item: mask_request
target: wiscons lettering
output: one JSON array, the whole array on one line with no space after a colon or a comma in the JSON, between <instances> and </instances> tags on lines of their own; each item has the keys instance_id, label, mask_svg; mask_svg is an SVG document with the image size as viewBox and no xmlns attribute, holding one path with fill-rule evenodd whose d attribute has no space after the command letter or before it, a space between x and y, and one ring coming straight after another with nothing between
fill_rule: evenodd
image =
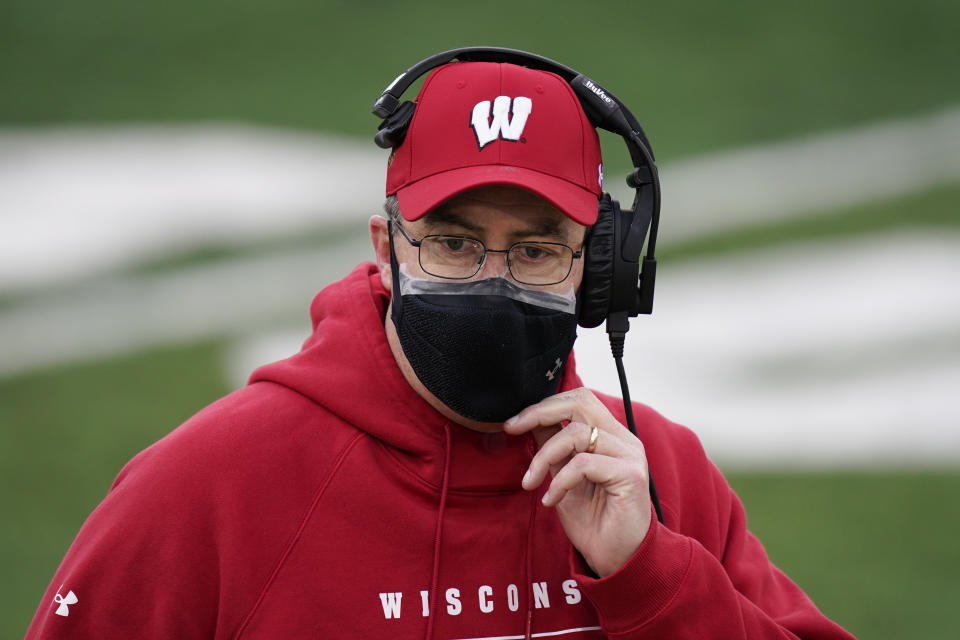
<instances>
[{"instance_id":1,"label":"wiscons lettering","mask_svg":"<svg viewBox=\"0 0 960 640\"><path fill-rule=\"evenodd\" d=\"M489 585L480 586L475 593L463 592L459 588L451 587L444 592L445 613L452 616L460 615L465 607L475 607L482 613L491 613L502 606L513 613L520 609L520 599L519 588L514 583L499 592ZM551 608L552 604L567 605L576 605L583 600L575 580L567 579L560 586L561 591L554 594L555 598L551 601L551 590L546 581L531 583L531 592L534 608L539 609ZM398 619L402 616L404 592L381 592L379 596L385 619ZM428 590L420 590L415 604L408 604L408 613L411 606L418 608L421 616L426 617L430 615L430 595Z\"/></svg>"}]
</instances>

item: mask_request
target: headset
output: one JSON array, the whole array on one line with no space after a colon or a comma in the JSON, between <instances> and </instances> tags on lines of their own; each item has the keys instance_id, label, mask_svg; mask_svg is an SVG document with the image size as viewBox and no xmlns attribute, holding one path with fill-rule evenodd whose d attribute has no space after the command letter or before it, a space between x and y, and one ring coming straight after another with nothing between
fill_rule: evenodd
<instances>
[{"instance_id":1,"label":"headset","mask_svg":"<svg viewBox=\"0 0 960 640\"><path fill-rule=\"evenodd\" d=\"M629 328L629 318L652 312L656 267L655 251L659 222L661 194L657 168L649 141L638 121L619 99L586 76L551 59L520 50L498 47L466 47L445 51L426 58L401 73L374 102L371 113L382 119L374 141L380 148L391 149L402 144L416 108L416 102L400 102L401 96L418 78L435 68L453 61L509 63L556 74L570 84L592 126L620 135L625 141L634 169L627 177L627 184L636 191L632 208L625 211L607 192L599 200L597 221L588 231L585 243L584 273L578 297L578 324L588 329L605 322L618 372L629 430L637 435L622 360L625 335ZM664 519L651 476L650 493L659 521ZM640 260L646 240L647 253Z\"/></svg>"},{"instance_id":2,"label":"headset","mask_svg":"<svg viewBox=\"0 0 960 640\"><path fill-rule=\"evenodd\" d=\"M586 244L584 276L580 291L578 323L585 328L597 327L606 320L608 332L619 333L628 331L628 318L652 312L656 268L655 249L659 224L660 184L652 150L642 127L620 100L584 75L551 59L520 50L495 47L465 47L438 53L419 62L402 73L387 87L373 105L372 112L383 120L375 137L376 144L384 149L395 148L402 143L416 107L412 101L400 102L400 97L420 76L437 67L455 60L464 61L505 62L554 73L568 82L579 99L582 107L592 125L621 136L626 143L634 168L627 178L627 184L636 191L632 209L624 211L607 193L600 199L597 222L590 229ZM648 231L647 252L641 262L640 258Z\"/></svg>"}]
</instances>

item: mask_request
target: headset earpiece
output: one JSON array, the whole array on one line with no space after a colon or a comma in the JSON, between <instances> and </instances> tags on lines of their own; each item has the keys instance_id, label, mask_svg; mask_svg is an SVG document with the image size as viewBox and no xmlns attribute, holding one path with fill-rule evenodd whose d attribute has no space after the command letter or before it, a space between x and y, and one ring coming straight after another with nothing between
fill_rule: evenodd
<instances>
[{"instance_id":1,"label":"headset earpiece","mask_svg":"<svg viewBox=\"0 0 960 640\"><path fill-rule=\"evenodd\" d=\"M615 257L615 238L616 216L620 213L619 204L605 192L599 201L597 221L588 231L585 243L583 277L578 297L579 310L578 321L581 327L590 328L598 326L604 322L609 311L613 282L613 268Z\"/></svg>"},{"instance_id":2,"label":"headset earpiece","mask_svg":"<svg viewBox=\"0 0 960 640\"><path fill-rule=\"evenodd\" d=\"M405 101L391 114L382 121L378 128L378 132L375 136L375 143L381 148L388 149L395 148L400 145L404 141L408 127L412 119L416 104L411 101Z\"/></svg>"},{"instance_id":3,"label":"headset earpiece","mask_svg":"<svg viewBox=\"0 0 960 640\"><path fill-rule=\"evenodd\" d=\"M588 233L585 243L584 260L584 272L579 294L578 324L586 329L598 326L615 313L620 312L632 316L637 315L639 297L638 290L638 278L643 241L646 234L646 227L631 210L623 211L617 201L604 192L599 202L597 221Z\"/></svg>"}]
</instances>

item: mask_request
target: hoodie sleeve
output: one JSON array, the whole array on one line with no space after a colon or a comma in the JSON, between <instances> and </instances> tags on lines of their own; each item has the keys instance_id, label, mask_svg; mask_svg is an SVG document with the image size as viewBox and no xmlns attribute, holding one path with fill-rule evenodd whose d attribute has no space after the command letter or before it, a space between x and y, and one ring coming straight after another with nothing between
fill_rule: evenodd
<instances>
[{"instance_id":1,"label":"hoodie sleeve","mask_svg":"<svg viewBox=\"0 0 960 640\"><path fill-rule=\"evenodd\" d=\"M650 465L659 483L664 476L663 506L668 527L654 520L647 536L632 558L618 571L599 580L589 576L581 560L573 565L582 590L595 607L608 637L636 640L669 637L675 639L750 638L852 639L851 635L824 616L798 586L770 562L761 543L747 530L744 507L715 466L707 460L694 436L686 430L688 446L693 439L696 445L678 448L687 454L671 461L672 467ZM681 472L656 474L656 469Z\"/></svg>"},{"instance_id":2,"label":"hoodie sleeve","mask_svg":"<svg viewBox=\"0 0 960 640\"><path fill-rule=\"evenodd\" d=\"M250 385L212 404L125 465L105 498L84 523L42 599L26 638L32 640L52 638L95 639L132 638L153 639L204 639L233 637L256 603L282 555L309 511L314 492L333 467L328 451L339 451L354 434L352 429L328 431L323 441L314 436L327 414L316 411L314 403L276 384ZM320 442L326 447L322 451L310 444Z\"/></svg>"},{"instance_id":3,"label":"hoodie sleeve","mask_svg":"<svg viewBox=\"0 0 960 640\"><path fill-rule=\"evenodd\" d=\"M190 496L183 485L157 474L145 473L143 469L153 455L148 451L127 465L104 500L87 519L56 573L40 605L26 636L28 640L52 638L212 638L215 634L218 606L218 577L215 549L202 513L190 506Z\"/></svg>"}]
</instances>

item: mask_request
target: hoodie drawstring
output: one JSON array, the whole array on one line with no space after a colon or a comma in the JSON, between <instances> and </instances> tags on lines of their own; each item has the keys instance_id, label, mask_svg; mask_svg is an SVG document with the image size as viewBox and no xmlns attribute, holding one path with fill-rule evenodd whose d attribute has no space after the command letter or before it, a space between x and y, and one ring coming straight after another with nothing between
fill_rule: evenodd
<instances>
[{"instance_id":1,"label":"hoodie drawstring","mask_svg":"<svg viewBox=\"0 0 960 640\"><path fill-rule=\"evenodd\" d=\"M532 595L533 583L533 562L534 536L538 503L538 492L530 492L530 512L527 532L527 536L523 582L526 592L526 613L525 640L531 640L532 634L533 599ZM531 436L530 442L531 458L535 451L535 447Z\"/></svg>"},{"instance_id":2,"label":"hoodie drawstring","mask_svg":"<svg viewBox=\"0 0 960 640\"><path fill-rule=\"evenodd\" d=\"M444 460L441 491L435 534L433 569L430 588L431 600L425 637L426 640L431 640L433 636L433 625L437 608L439 604L439 593L438 588L443 521L449 487L449 480L451 449L451 439L450 428L448 424L444 424Z\"/></svg>"}]
</instances>

